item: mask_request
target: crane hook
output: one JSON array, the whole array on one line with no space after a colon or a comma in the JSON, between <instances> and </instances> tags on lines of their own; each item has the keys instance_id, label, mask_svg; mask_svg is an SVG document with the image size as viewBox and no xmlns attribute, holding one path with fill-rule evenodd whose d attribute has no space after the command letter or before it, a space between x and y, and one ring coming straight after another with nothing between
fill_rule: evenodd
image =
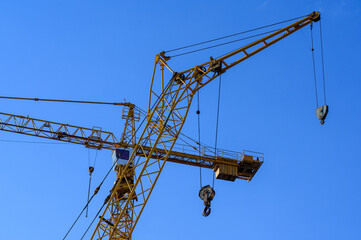
<instances>
[{"instance_id":1,"label":"crane hook","mask_svg":"<svg viewBox=\"0 0 361 240\"><path fill-rule=\"evenodd\" d=\"M215 195L215 191L208 185L206 185L201 188L199 192L199 197L202 199L205 206L204 210L203 211L202 215L206 217L211 213L211 202L213 199Z\"/></svg>"},{"instance_id":2,"label":"crane hook","mask_svg":"<svg viewBox=\"0 0 361 240\"><path fill-rule=\"evenodd\" d=\"M212 212L211 211L210 205L209 205L205 207L202 213L203 216L205 217L210 216L208 215Z\"/></svg>"}]
</instances>

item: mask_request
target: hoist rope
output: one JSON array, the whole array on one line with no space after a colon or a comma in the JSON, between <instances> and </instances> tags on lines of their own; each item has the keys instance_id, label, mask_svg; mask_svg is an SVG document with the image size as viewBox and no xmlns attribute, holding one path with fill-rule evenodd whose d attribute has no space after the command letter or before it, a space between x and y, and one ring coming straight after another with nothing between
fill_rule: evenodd
<instances>
[{"instance_id":1,"label":"hoist rope","mask_svg":"<svg viewBox=\"0 0 361 240\"><path fill-rule=\"evenodd\" d=\"M70 232L80 217L86 209L93 198L99 191L104 182L114 167L116 163L116 161L115 161L112 166L103 179L99 185L96 189L92 196L86 204L74 222L71 226L70 228L64 237L63 240L66 239L67 236Z\"/></svg>"},{"instance_id":2,"label":"hoist rope","mask_svg":"<svg viewBox=\"0 0 361 240\"><path fill-rule=\"evenodd\" d=\"M67 236L70 232L83 213L84 211L92 200L95 195L97 194L104 182L107 178L117 162L115 160L114 162L109 170L103 179L98 187L97 187L96 191L89 200L85 206L79 214L64 237L63 240L65 240ZM135 131L133 136L131 137L135 137L140 128L144 122L146 118L143 118L142 122L141 123ZM101 211L105 204L104 204L98 212L93 220L86 231L84 235L85 235L93 223L95 218L98 216L100 211ZM126 149L128 145L128 143L124 148L122 149ZM98 192L97 190L98 188Z\"/></svg>"},{"instance_id":3,"label":"hoist rope","mask_svg":"<svg viewBox=\"0 0 361 240\"><path fill-rule=\"evenodd\" d=\"M153 104L149 111L150 112L155 107L157 103L160 99L161 97L165 92L168 87L170 88L169 91L171 91L173 87L171 84L172 83L172 79L168 81L167 85L166 85L161 93ZM144 138L142 145L146 145L148 143L149 139L147 137L145 140ZM138 164L140 160L141 156L138 156L138 160L135 163L135 165L139 165ZM152 121L156 122L159 121L160 117L159 114L155 120ZM155 131L153 127L148 134L149 135L150 135ZM144 118L142 122L138 128L139 129L140 127L144 122L146 118ZM168 98L171 96L168 94L165 99L168 100Z\"/></svg>"},{"instance_id":4,"label":"hoist rope","mask_svg":"<svg viewBox=\"0 0 361 240\"><path fill-rule=\"evenodd\" d=\"M302 16L295 18L279 22L273 24L267 25L260 27L248 30L233 34L217 38L201 42L174 49L165 51L167 53L192 47L204 44L211 42L220 40L238 35L239 35L254 31L269 27L277 25L284 23L302 18L308 16L306 15L304 16Z\"/></svg>"},{"instance_id":5,"label":"hoist rope","mask_svg":"<svg viewBox=\"0 0 361 240\"><path fill-rule=\"evenodd\" d=\"M221 89L221 73L219 76L219 81L218 98L217 115L216 122L216 126L215 143L215 158L217 158L217 151L218 135L219 118L220 103ZM215 173L213 170L213 183L212 188L214 188L215 177Z\"/></svg>"},{"instance_id":6,"label":"hoist rope","mask_svg":"<svg viewBox=\"0 0 361 240\"><path fill-rule=\"evenodd\" d=\"M27 100L42 101L49 101L62 102L83 103L101 104L122 105L128 105L125 103L115 103L99 102L83 101L63 100L48 99L30 98L10 97L0 96L0 98L9 99ZM116 163L115 161L103 179L98 187L97 186L98 191L94 193L77 217L74 222L69 229L63 239L64 240L65 240L68 235L83 213L86 209L93 198L98 192L100 188L109 175ZM104 204L99 211L91 223L86 231L83 236L84 236L91 226L105 204ZM136 130L133 136L134 137L136 136L135 135L143 124L147 118L143 118L143 120ZM161 97L158 97L153 105L151 109L154 107L160 98ZM162 95L165 90L171 82L170 80L160 96ZM134 107L140 111L144 111L138 107ZM126 145L123 149L127 148L127 146Z\"/></svg>"},{"instance_id":7,"label":"hoist rope","mask_svg":"<svg viewBox=\"0 0 361 240\"><path fill-rule=\"evenodd\" d=\"M87 201L88 203L90 195L91 181L92 177L90 174L89 180L88 189ZM88 215L88 207L87 205L86 212L86 218Z\"/></svg>"},{"instance_id":8,"label":"hoist rope","mask_svg":"<svg viewBox=\"0 0 361 240\"><path fill-rule=\"evenodd\" d=\"M107 203L108 202L105 202L94 217L91 223L86 230L81 238L81 240L82 240L87 233L97 217L100 213L104 207Z\"/></svg>"},{"instance_id":9,"label":"hoist rope","mask_svg":"<svg viewBox=\"0 0 361 240\"><path fill-rule=\"evenodd\" d=\"M90 149L88 149L88 164L89 176L88 193L87 198L87 202L89 201L90 193L91 186L92 174L94 170L97 158L98 152L98 150L96 150L95 159L93 164L90 163ZM86 218L88 215L88 207L87 205L86 212Z\"/></svg>"},{"instance_id":10,"label":"hoist rope","mask_svg":"<svg viewBox=\"0 0 361 240\"><path fill-rule=\"evenodd\" d=\"M200 105L200 94L198 90L197 93L197 112L196 112L198 116L198 140L199 144L198 149L199 158L201 155L201 146L200 141L201 143L201 137L200 114L200 109L199 111ZM200 177L200 187L202 187L202 168L200 165L199 169Z\"/></svg>"},{"instance_id":11,"label":"hoist rope","mask_svg":"<svg viewBox=\"0 0 361 240\"><path fill-rule=\"evenodd\" d=\"M325 75L324 64L323 49L323 45L322 32L322 28L321 19L320 22L320 33L321 49L321 54L322 68L323 78L323 82L324 98L324 103L326 106L326 98L325 83Z\"/></svg>"},{"instance_id":12,"label":"hoist rope","mask_svg":"<svg viewBox=\"0 0 361 240\"><path fill-rule=\"evenodd\" d=\"M182 141L184 144L194 149L194 145L191 144L182 138L183 137L188 139L198 146L198 145L202 145L201 146L209 151L213 152L213 149L210 148L213 148L202 143L200 143L196 140L188 136L181 132L180 133L178 137L178 140ZM143 116L146 116L146 111L138 107L137 108Z\"/></svg>"},{"instance_id":13,"label":"hoist rope","mask_svg":"<svg viewBox=\"0 0 361 240\"><path fill-rule=\"evenodd\" d=\"M205 145L207 144L200 143L196 140L188 136L181 132L180 133L178 137L178 140L182 141L184 144L194 149L195 148L194 145L190 144L190 143L183 139L183 137L186 138L195 144L196 144L196 146L200 145L205 149L206 149L211 152L213 152L213 148L209 146ZM137 110L139 110L143 116L146 116L146 111L138 107Z\"/></svg>"},{"instance_id":14,"label":"hoist rope","mask_svg":"<svg viewBox=\"0 0 361 240\"><path fill-rule=\"evenodd\" d=\"M53 142L55 143L50 142L46 142L28 141L23 141L7 140L3 139L5 140L0 140L0 142L7 142L26 143L30 143L49 144L71 144L69 143L63 143ZM30 100L39 99L37 98L26 98L12 97L8 97L0 96L0 98L8 99L25 100ZM210 148L210 147L203 144L199 143L195 140L189 137L182 133L179 134L187 138L198 145L206 146L206 147ZM147 116L147 112L139 107L138 106L134 106L134 109L139 111L143 116ZM180 137L179 138L179 139L189 146L193 147L194 146L190 144ZM83 101L73 101L71 102L80 103L78 102L85 103L91 103L93 102ZM55 100L58 102L64 101L62 100ZM116 103L116 105L120 105L123 103ZM109 103L109 104L114 105L113 103ZM42 101L42 99L37 100L40 101Z\"/></svg>"},{"instance_id":15,"label":"hoist rope","mask_svg":"<svg viewBox=\"0 0 361 240\"><path fill-rule=\"evenodd\" d=\"M91 183L91 175L92 177L91 173L89 177L88 191L87 198L87 202L89 202L90 193ZM91 166L90 161L90 150L88 147L88 167L90 170L90 164ZM88 207L87 205L86 212L86 218L88 215Z\"/></svg>"},{"instance_id":16,"label":"hoist rope","mask_svg":"<svg viewBox=\"0 0 361 240\"><path fill-rule=\"evenodd\" d=\"M93 198L97 193L98 192L94 193L83 209L78 216L68 231L64 237L63 240L65 240L67 236L74 226L89 204ZM115 160L114 162L109 170L103 179L98 187L97 188L99 192L100 188L106 179L107 178L117 162ZM94 221L94 218L93 220L84 234L85 235L89 228L90 228ZM100 211L101 211L105 204L104 204L95 216L95 218L97 217ZM123 150L127 148L128 144L127 146L123 147ZM139 126L135 133L139 130L140 126ZM144 118L142 123L144 122L145 118ZM133 138L135 135L134 133L134 135Z\"/></svg>"},{"instance_id":17,"label":"hoist rope","mask_svg":"<svg viewBox=\"0 0 361 240\"><path fill-rule=\"evenodd\" d=\"M169 56L172 58L189 54L213 48L229 44L240 41L245 40L256 37L264 35L275 32L281 29L275 29L270 31L258 34L257 34L250 36L238 39L227 42L214 45L211 46L198 49L187 52L174 55Z\"/></svg>"},{"instance_id":18,"label":"hoist rope","mask_svg":"<svg viewBox=\"0 0 361 240\"><path fill-rule=\"evenodd\" d=\"M94 218L86 230L81 239L83 239L86 234L87 233L94 222L96 218L99 214L103 208L106 204L105 202L101 207L97 214L96 214ZM166 86L162 92L156 100L150 109L153 109L157 103L160 99L160 96L162 96L164 92L168 87L171 83L171 81L169 81ZM139 131L141 127L144 123L147 118L145 116L142 121L138 127L135 131L133 136L131 137L135 137L137 132ZM105 180L108 176L111 171L114 167L116 163L116 160L106 175L101 183L101 186ZM83 208L83 210L79 215L75 222L74 223L71 228L73 227L76 222L77 221L84 210ZM123 148L124 149L126 149L128 145ZM140 157L139 155L138 160L139 162ZM148 139L145 139L145 141L148 141ZM69 233L71 229L68 231ZM63 240L64 240L66 236L65 236ZM138 108L138 109L142 110L139 108ZM90 201L92 199L91 197ZM138 164L137 162L136 165ZM88 202L87 205L89 204ZM68 233L67 234L68 236Z\"/></svg>"},{"instance_id":19,"label":"hoist rope","mask_svg":"<svg viewBox=\"0 0 361 240\"><path fill-rule=\"evenodd\" d=\"M95 167L97 159L98 153L99 150L96 150L95 158L94 162L93 167Z\"/></svg>"},{"instance_id":20,"label":"hoist rope","mask_svg":"<svg viewBox=\"0 0 361 240\"><path fill-rule=\"evenodd\" d=\"M314 51L313 34L313 24L310 25L311 37L311 45L312 43L311 47L312 57L313 67L313 71L315 87L316 104L316 108L318 108L318 103L317 86L316 71L315 62Z\"/></svg>"}]
</instances>

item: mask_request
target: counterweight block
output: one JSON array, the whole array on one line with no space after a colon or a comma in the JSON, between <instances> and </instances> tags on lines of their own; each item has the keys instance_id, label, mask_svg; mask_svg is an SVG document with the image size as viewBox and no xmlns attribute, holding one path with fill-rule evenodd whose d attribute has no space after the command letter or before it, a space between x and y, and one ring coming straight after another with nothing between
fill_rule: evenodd
<instances>
[{"instance_id":1,"label":"counterweight block","mask_svg":"<svg viewBox=\"0 0 361 240\"><path fill-rule=\"evenodd\" d=\"M237 178L249 181L252 179L260 167L263 163L263 153L260 157L249 155L243 154L242 159L239 163L238 165L222 164L217 164L214 170L216 173L216 179L218 179L230 181L235 181Z\"/></svg>"}]
</instances>

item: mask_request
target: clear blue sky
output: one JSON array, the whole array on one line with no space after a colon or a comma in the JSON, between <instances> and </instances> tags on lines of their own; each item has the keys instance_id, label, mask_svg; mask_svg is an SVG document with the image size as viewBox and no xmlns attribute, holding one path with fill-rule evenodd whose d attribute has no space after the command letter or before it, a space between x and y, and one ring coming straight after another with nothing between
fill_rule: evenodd
<instances>
[{"instance_id":1,"label":"clear blue sky","mask_svg":"<svg viewBox=\"0 0 361 240\"><path fill-rule=\"evenodd\" d=\"M327 101L330 111L325 125L321 126L315 115L315 98L310 47L309 28L295 34L224 74L222 78L222 90L219 138L219 147L237 151L246 149L265 153L265 163L251 182L239 180L235 182L216 181L216 195L212 205L212 214L207 218L202 217L202 201L198 198L199 184L199 168L170 163L165 168L135 230L134 239L278 239L360 239L361 159L359 155L361 141L360 112L360 43L361 3L355 0L301 1L187 1L36 1L0 1L0 63L1 95L10 96L120 102L125 99L146 110L154 56L161 51L308 14L316 10L321 12L323 30ZM10 142L17 141L57 142L3 132L0 132L1 165L0 170L0 213L0 239L62 239L64 235L85 203L88 183L88 149L70 144L49 144ZM120 136L124 123L121 117L121 108L110 106L94 106L1 100L1 111L87 127L99 126ZM210 145L214 144L217 94L217 80L201 91L202 141ZM114 181L114 175L107 180L90 207L90 218L82 217L68 239L79 239L102 203ZM218 56L226 48L177 59L168 63L177 71L207 61L209 56ZM103 149L98 155L93 178L93 190L111 166L111 152ZM183 132L196 139L196 121L195 106L193 106ZM211 171L203 171L204 183L211 183ZM318 33L315 35L316 55L320 53ZM93 149L90 154L93 161L96 153ZM320 61L317 57L317 69L320 70Z\"/></svg>"}]
</instances>

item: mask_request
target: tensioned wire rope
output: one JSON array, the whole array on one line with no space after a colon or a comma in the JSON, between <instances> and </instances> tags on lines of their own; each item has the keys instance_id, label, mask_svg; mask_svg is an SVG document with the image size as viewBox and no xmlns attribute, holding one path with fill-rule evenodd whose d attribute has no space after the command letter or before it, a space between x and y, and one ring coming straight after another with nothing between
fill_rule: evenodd
<instances>
[{"instance_id":1,"label":"tensioned wire rope","mask_svg":"<svg viewBox=\"0 0 361 240\"><path fill-rule=\"evenodd\" d=\"M318 108L318 95L317 86L316 71L315 62L314 49L313 32L313 24L310 25L311 34L311 38L312 46L311 45L312 57L313 71L314 79L315 93L316 99L316 108Z\"/></svg>"},{"instance_id":2,"label":"tensioned wire rope","mask_svg":"<svg viewBox=\"0 0 361 240\"><path fill-rule=\"evenodd\" d=\"M166 51L166 52L170 52L187 48L219 40L246 33L258 30L280 24L290 21L298 19L304 17L304 16L296 18L272 24L242 32L222 37L202 42L175 49ZM66 102L77 103L85 103L98 104L123 105L125 104L119 103L100 102L90 101L82 101L64 100L48 99L30 98L10 97L0 96L0 98L11 99L29 100L40 101ZM239 41L243 40L262 35L273 32L278 30L274 30L259 34L258 34L244 38L239 39L216 45L188 52L172 56L173 57L179 56L191 53L208 49ZM112 167L103 180L99 186L100 187L109 174L111 170L114 166ZM89 200L85 207L87 207L90 202L93 198L96 192ZM218 113L217 114L217 135L218 133ZM217 145L217 139L216 137L215 148L215 152ZM84 210L84 208L76 220L77 221L80 216ZM141 124L137 130L138 131L141 126L144 122L144 119ZM155 101L154 105L156 104L159 98ZM200 140L200 136L198 144L201 145ZM198 103L199 101L199 94L198 96ZM219 113L219 105L218 107L218 111ZM63 238L65 239L67 235ZM135 108L139 109L138 107Z\"/></svg>"},{"instance_id":3,"label":"tensioned wire rope","mask_svg":"<svg viewBox=\"0 0 361 240\"><path fill-rule=\"evenodd\" d=\"M69 100L49 99L36 98L32 98L14 97L4 96L0 96L0 99L4 99L19 100L24 100L41 101L59 102L76 103L81 103L94 104L111 105L120 105L124 106L128 104L128 103L107 102L91 101L87 101Z\"/></svg>"},{"instance_id":4,"label":"tensioned wire rope","mask_svg":"<svg viewBox=\"0 0 361 240\"><path fill-rule=\"evenodd\" d=\"M222 82L221 75L223 74L220 74L219 76L219 80L218 97L217 112L216 125L215 142L215 148L214 146L215 152L215 157L217 157L217 151L218 135L219 118L220 103L221 93L221 80ZM212 187L214 190L215 176L215 172L213 172L213 180Z\"/></svg>"},{"instance_id":5,"label":"tensioned wire rope","mask_svg":"<svg viewBox=\"0 0 361 240\"><path fill-rule=\"evenodd\" d=\"M200 91L198 91L197 94L197 109L196 114L197 112L198 128L198 141L200 144L201 140L201 132L200 115ZM202 187L202 168L203 167L199 166L200 183L200 185L201 189ZM201 146L199 143L198 152L200 158L201 155Z\"/></svg>"},{"instance_id":6,"label":"tensioned wire rope","mask_svg":"<svg viewBox=\"0 0 361 240\"><path fill-rule=\"evenodd\" d=\"M124 105L126 104L120 103L101 102L91 101L80 101L68 100L48 99L32 98L12 97L0 96L0 98L5 99L31 100L36 101L45 101L58 102L81 103L97 104L118 105ZM220 38L214 39L208 41L195 44L180 48L167 51L165 52L169 52L187 48L192 46L196 46L202 44L223 39L241 34L257 30L286 22L294 20L299 18L297 18L285 21L250 30L226 36ZM105 176L98 187L97 187L92 196L88 201L83 209L76 219L75 221L66 234L63 239L65 239L71 230L82 214L94 197L98 192L111 171L114 167L116 163L115 162ZM97 214L83 236L83 238L91 226L98 214ZM137 132L140 128L144 122L146 118L144 118L142 122L136 131ZM229 43L242 40L244 39L239 39L229 42ZM158 97L153 106L157 103L160 97ZM98 213L101 211L105 204L105 202L100 209ZM220 44L212 47L220 46L228 43ZM138 110L142 110L141 109L135 106ZM200 140L197 144L201 145ZM197 51L205 50L206 49L201 49ZM189 53L184 53L183 55ZM169 85L171 81L167 84ZM259 36L259 34L255 36ZM246 39L251 37L247 37ZM205 48L207 49L211 47ZM262 33L265 34L267 33ZM181 55L176 55L179 56Z\"/></svg>"},{"instance_id":7,"label":"tensioned wire rope","mask_svg":"<svg viewBox=\"0 0 361 240\"><path fill-rule=\"evenodd\" d=\"M261 33L246 37L238 39L223 43L217 44L212 46L206 47L191 51L174 55L170 56L172 58L181 56L197 52L210 49L213 48L222 46L233 43L238 42L240 41L249 39L260 36L272 33L277 31L281 29L276 29L274 30L273 30ZM224 55L226 55L225 53Z\"/></svg>"},{"instance_id":8,"label":"tensioned wire rope","mask_svg":"<svg viewBox=\"0 0 361 240\"><path fill-rule=\"evenodd\" d=\"M301 18L306 16L300 16L302 17L295 18L280 22L253 29L230 35L210 40L194 44L179 48L166 51L166 53L183 49L211 42L216 41L234 36L254 31L280 24ZM103 102L85 101L60 100L50 99L42 99L34 98L32 99L28 98L8 97L0 96L0 98L15 99L27 100L42 101L50 101L63 102L82 103L103 104L120 105L124 104ZM258 34L248 37L231 41L225 43L219 44L205 48L200 49L184 53L172 56L170 57L175 57L208 49L239 41L247 39L276 31L278 30L273 30L264 33ZM88 205L96 194L97 190L92 196L72 226L67 233L64 238L65 239L68 234L83 212ZM108 176L114 166L115 162L104 178L101 183L97 188L99 192L100 187ZM141 124L136 131L137 132L145 121L145 117ZM159 101L159 96L153 106ZM83 234L83 238L84 237L88 230ZM99 212L101 211L105 204L101 208ZM95 221L93 220L92 224Z\"/></svg>"},{"instance_id":9,"label":"tensioned wire rope","mask_svg":"<svg viewBox=\"0 0 361 240\"><path fill-rule=\"evenodd\" d=\"M31 98L16 97L4 96L0 96L0 99L19 100L43 101L59 102L78 103L89 103L93 104L114 105L123 105L128 103L105 102L85 101L66 100L52 99ZM24 143L45 144L71 144L69 143L65 143L49 142L29 141L24 141L10 140L2 139L0 141L5 142ZM206 145L198 142L182 133L179 134L187 138L193 142L198 145L201 145L211 151L209 146ZM134 108L140 112L144 116L146 116L146 111L135 105L134 104ZM189 146L192 147L194 146L190 144L180 137L179 138L179 139Z\"/></svg>"},{"instance_id":10,"label":"tensioned wire rope","mask_svg":"<svg viewBox=\"0 0 361 240\"><path fill-rule=\"evenodd\" d=\"M63 239L64 240L65 240L68 235L83 213L86 208L87 208L89 204L92 200L95 195L97 194L104 182L107 178L117 162L118 161L114 161L114 162L109 170L101 182L99 186L95 189L94 193L77 217L74 222L71 226L66 234ZM83 239L83 238L93 223L100 212L107 203L107 201L104 201L104 203L98 212L95 216L90 225L86 231L81 239ZM144 122L146 118L144 118L140 125L136 130L135 132L136 134ZM128 146L129 144L128 144L122 149L125 150ZM135 136L134 134L133 138Z\"/></svg>"},{"instance_id":11,"label":"tensioned wire rope","mask_svg":"<svg viewBox=\"0 0 361 240\"><path fill-rule=\"evenodd\" d=\"M95 157L93 164L91 164L90 157L90 148L88 148L88 164L89 178L88 191L87 198L87 202L89 201L91 185L92 175L93 171L94 171L99 150L97 148L96 152ZM86 209L86 217L88 217L88 206Z\"/></svg>"},{"instance_id":12,"label":"tensioned wire rope","mask_svg":"<svg viewBox=\"0 0 361 240\"><path fill-rule=\"evenodd\" d=\"M86 230L81 238L81 240L83 239L91 227L95 220L106 204L106 201L101 207ZM150 109L152 110L158 102L163 94L171 83L172 81L171 79L167 84L165 88L164 88L162 92L156 100ZM137 133L141 126L142 126L146 119L146 117L144 117L143 120L135 132L136 133ZM149 140L147 139L145 139L143 143L147 144L145 143ZM107 175L109 174L109 173L115 165L111 168ZM136 164L139 162L140 157L138 157L138 160ZM139 107L140 111L142 111L144 110L141 110ZM159 119L159 116L156 118ZM135 134L132 136L135 137ZM169 97L169 96L170 95L166 96ZM62 239L64 240L66 238ZM170 87L172 87L171 85ZM105 234L104 232L103 234Z\"/></svg>"},{"instance_id":13,"label":"tensioned wire rope","mask_svg":"<svg viewBox=\"0 0 361 240\"><path fill-rule=\"evenodd\" d=\"M239 35L251 32L281 24L291 21L299 19L308 16L304 15L305 16L298 17L268 25L245 31L225 36L193 44L182 47L169 50L165 51L165 53L169 53L175 51L183 50L184 49L193 47L212 42L221 40ZM279 29L269 31L265 32L242 38L218 44L182 53L176 54L169 57L176 57L181 56L192 53L217 47L236 42L260 36L278 31ZM219 86L217 113L216 128L215 145L214 149L216 158L217 154L218 132L219 120L220 98L221 88L221 75L220 73ZM199 109L200 105L199 100L199 92L197 92L197 102L198 128L199 156L201 155L200 134L200 113ZM202 172L200 166L200 184L202 188ZM213 188L214 186L214 181L215 175L213 172ZM219 57L227 55L227 53Z\"/></svg>"},{"instance_id":14,"label":"tensioned wire rope","mask_svg":"<svg viewBox=\"0 0 361 240\"><path fill-rule=\"evenodd\" d=\"M221 93L221 73L219 76L218 95L217 113L216 122L215 135L215 139L214 154L215 160L217 157L217 150L218 136L219 116L220 103ZM201 133L200 114L200 101L199 90L197 93L197 110L196 112L198 116L197 115L198 123L198 138L200 144L201 141ZM214 190L215 180L215 173L213 170L212 179L212 187ZM202 189L202 171L201 166L199 167L200 171L200 186ZM198 153L200 157L201 155L201 145L199 144Z\"/></svg>"},{"instance_id":15,"label":"tensioned wire rope","mask_svg":"<svg viewBox=\"0 0 361 240\"><path fill-rule=\"evenodd\" d=\"M12 140L6 139L0 139L0 142L18 143L33 144L42 144L59 145L63 145L74 146L69 142L49 142L31 141ZM179 134L193 142L197 145L199 145L199 143L197 141L182 133ZM186 145L192 148L194 148L194 146L189 143L179 136L178 139L182 141ZM201 143L201 146L205 148L207 148L208 151L212 151L210 146L208 146L205 144ZM138 107L137 111L138 110L143 111L140 113L144 115L142 116L146 116L146 112L142 109Z\"/></svg>"},{"instance_id":16,"label":"tensioned wire rope","mask_svg":"<svg viewBox=\"0 0 361 240\"><path fill-rule=\"evenodd\" d=\"M239 35L252 32L266 28L278 25L295 20L306 17L308 15L304 15L296 18L294 18L279 22L252 29L221 37L193 44L188 45L181 47L165 51L165 53L168 53L185 49L201 45L212 42L221 40ZM218 44L212 46L206 47L183 53L177 54L170 56L171 57L176 57L204 50L220 46L239 41L243 40L262 35L273 32L278 30L279 29L276 30L267 32L259 34L258 34L245 38L238 39L224 43Z\"/></svg>"},{"instance_id":17,"label":"tensioned wire rope","mask_svg":"<svg viewBox=\"0 0 361 240\"><path fill-rule=\"evenodd\" d=\"M116 103L106 102L86 101L66 100L52 99L30 98L16 97L0 96L0 99L22 100L44 101L58 102L77 103L99 104L108 105L126 105L126 103ZM83 213L87 208L90 203L94 197L99 191L104 182L107 178L114 167L116 163L116 161L115 161L101 182L95 190L93 194L75 220L65 235L63 239L64 240L65 240L68 235ZM103 208L107 202L105 200L105 202L97 213L81 239L85 236L88 231L98 215ZM167 85L164 89L163 91L156 100L151 108L152 110L154 107L160 99L160 98L169 85L170 85L171 81L169 81ZM136 134L137 133L145 121L147 119L145 118L144 117L141 123L135 131ZM123 150L127 148L129 144L127 144L123 149ZM135 106L136 109L142 111L141 109ZM135 134L134 135L131 137L135 137Z\"/></svg>"},{"instance_id":18,"label":"tensioned wire rope","mask_svg":"<svg viewBox=\"0 0 361 240\"><path fill-rule=\"evenodd\" d=\"M268 27L283 23L301 18L306 16L300 16L302 17L295 18L288 20L269 25L262 27L246 31L240 33L234 34L219 38L210 40L208 41L198 43L179 48L166 51L165 52L167 53L199 45L223 39L241 34L249 32L254 31ZM264 33L258 34L248 37L231 41L225 43L219 44L212 46L184 53L171 56L171 57L175 57L184 55L204 50L216 47L235 42L247 39L258 36L277 31L278 29L270 31ZM215 149L215 153L217 148L218 127L219 115L220 93L221 80L220 78L219 87L218 105L217 112L217 121L216 130ZM92 222L86 231L81 239L83 239L83 238L91 226L95 219L95 217ZM99 215L100 211L101 211L105 204L103 204L103 205L96 216ZM321 34L321 46L322 44L322 32ZM200 133L199 136L199 143L198 143L200 146ZM198 103L199 101L199 91L198 93ZM323 51L322 53L322 62L323 60ZM198 118L198 126L199 124L199 116ZM199 110L199 103L198 105L198 112ZM213 187L214 185L214 178L213 180ZM198 130L200 131L200 127L199 126ZM142 124L145 121L143 120Z\"/></svg>"},{"instance_id":19,"label":"tensioned wire rope","mask_svg":"<svg viewBox=\"0 0 361 240\"><path fill-rule=\"evenodd\" d=\"M105 202L101 207L86 230L81 239L82 240L85 236L94 222L96 218L99 214L105 205L107 203ZM162 93L159 96L157 100L156 100L151 108L152 110L154 107L157 103L164 92L168 87L170 85L171 81L169 81L167 85L164 89ZM137 132L140 128L140 127L144 122L146 118L144 118L142 122L138 128L135 132ZM138 109L139 111L143 113L145 112L145 111L139 108ZM138 157L138 162L140 158L141 157ZM145 139L146 142L149 139ZM194 140L188 137L190 139L194 141L195 142ZM156 118L159 119L159 116ZM106 177L108 176L109 172L108 173ZM111 170L114 166L112 166ZM170 95L166 96L169 97L169 96ZM78 219L80 217L79 215ZM76 222L78 220L77 218ZM73 226L75 224L74 222ZM184 133L183 135L185 136ZM200 141L199 144L200 146ZM199 98L198 99L199 101ZM214 183L213 184L214 186Z\"/></svg>"},{"instance_id":20,"label":"tensioned wire rope","mask_svg":"<svg viewBox=\"0 0 361 240\"><path fill-rule=\"evenodd\" d=\"M94 222L96 218L99 214L105 205L107 203L104 203L101 207L97 214L95 216L90 224L83 235L81 239L82 240L85 236ZM154 107L157 103L164 92L168 87L170 85L171 81L169 81L167 85L164 89L162 93L159 96L157 100L156 100L151 108L152 110ZM141 124L136 131L137 132L142 124L145 122L143 121L147 118L144 118ZM139 111L143 113L145 112L145 111L139 108L138 109ZM148 140L149 139L145 139L145 144ZM141 157L138 157L138 162L140 158ZM156 118L159 119L159 116ZM166 96L169 97L169 96L170 95ZM79 215L78 219L80 217ZM75 224L74 222L73 226ZM112 167L111 170L113 167L112 165Z\"/></svg>"},{"instance_id":21,"label":"tensioned wire rope","mask_svg":"<svg viewBox=\"0 0 361 240\"><path fill-rule=\"evenodd\" d=\"M321 58L322 66L323 82L324 97L324 101L326 105L326 100L325 83L325 78L324 61L323 46L322 29L321 18L320 20L320 35L321 51Z\"/></svg>"},{"instance_id":22,"label":"tensioned wire rope","mask_svg":"<svg viewBox=\"0 0 361 240\"><path fill-rule=\"evenodd\" d=\"M180 135L182 135L180 136L178 136L178 139L182 141L186 145L196 150L193 145L192 145L185 140L181 137L182 136L183 136L183 137L188 139L197 145L201 145L203 147L207 149L207 150L212 152L211 147L206 145L207 144L201 143L200 143L194 139L186 135L181 132ZM143 116L146 116L146 111L140 108L138 108L138 109Z\"/></svg>"},{"instance_id":23,"label":"tensioned wire rope","mask_svg":"<svg viewBox=\"0 0 361 240\"><path fill-rule=\"evenodd\" d=\"M316 103L316 107L317 109L319 105L318 96L316 71L315 58L314 40L313 33L313 24L310 25L311 45L312 59L313 69L314 81L315 89ZM324 104L326 104L326 100L325 81L325 73L324 66L323 47L322 31L321 20L320 22L320 37L321 55L322 74L322 75L324 102Z\"/></svg>"}]
</instances>

